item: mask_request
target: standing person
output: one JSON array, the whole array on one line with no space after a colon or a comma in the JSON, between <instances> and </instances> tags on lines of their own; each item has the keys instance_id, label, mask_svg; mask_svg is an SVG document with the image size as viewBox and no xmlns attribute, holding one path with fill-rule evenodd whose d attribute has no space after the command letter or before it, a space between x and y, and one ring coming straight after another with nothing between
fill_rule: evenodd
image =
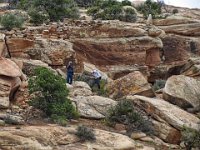
<instances>
[{"instance_id":1,"label":"standing person","mask_svg":"<svg viewBox=\"0 0 200 150\"><path fill-rule=\"evenodd\" d=\"M66 66L67 70L67 83L72 84L74 72L74 70L72 62L73 61L69 61L68 65Z\"/></svg>"},{"instance_id":2,"label":"standing person","mask_svg":"<svg viewBox=\"0 0 200 150\"><path fill-rule=\"evenodd\" d=\"M94 81L93 86L96 84L98 88L99 89L100 89L100 85L101 75L99 71L97 70L93 70L92 75L94 77Z\"/></svg>"}]
</instances>

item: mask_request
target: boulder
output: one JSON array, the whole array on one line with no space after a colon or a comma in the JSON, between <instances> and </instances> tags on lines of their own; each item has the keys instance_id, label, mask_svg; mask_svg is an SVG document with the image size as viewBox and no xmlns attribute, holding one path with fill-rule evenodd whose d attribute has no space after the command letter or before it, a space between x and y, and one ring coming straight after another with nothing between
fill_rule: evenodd
<instances>
[{"instance_id":1,"label":"boulder","mask_svg":"<svg viewBox=\"0 0 200 150\"><path fill-rule=\"evenodd\" d=\"M199 125L200 119L189 113L181 109L175 105L171 104L168 102L161 99L151 98L146 97L137 95L133 96L127 96L127 100L128 99L132 100L133 103L142 109L147 113L150 115L152 115L152 117L158 120L162 120L173 127L179 130L181 130L183 126L189 127L195 129L199 129Z\"/></svg>"},{"instance_id":2,"label":"boulder","mask_svg":"<svg viewBox=\"0 0 200 150\"><path fill-rule=\"evenodd\" d=\"M78 96L70 99L77 104L76 105L81 117L89 118L100 119L105 118L107 111L110 107L115 106L117 102L111 99L99 96Z\"/></svg>"},{"instance_id":3,"label":"boulder","mask_svg":"<svg viewBox=\"0 0 200 150\"><path fill-rule=\"evenodd\" d=\"M153 91L150 85L147 81L145 77L139 71L135 71L123 77L113 81L109 83L107 88L108 88L109 93L110 97L115 98L120 98L124 96L131 95L142 95L146 96L153 97L155 96Z\"/></svg>"},{"instance_id":4,"label":"boulder","mask_svg":"<svg viewBox=\"0 0 200 150\"><path fill-rule=\"evenodd\" d=\"M80 142L80 139L75 135L76 131L76 127L74 126L67 127L63 127L52 125L49 125L45 126L24 126L19 129L21 130L14 128L16 127L2 127L0 131L0 149L8 149L19 150L24 149L31 150L35 149L40 150L57 150L55 149L64 150L84 150L93 149L100 150L104 149L108 150L115 149L117 150L134 149L136 148L136 145L134 141L128 137L127 136L116 133L106 131L97 129L94 129L94 133L96 137L96 141L92 142Z\"/></svg>"},{"instance_id":5,"label":"boulder","mask_svg":"<svg viewBox=\"0 0 200 150\"><path fill-rule=\"evenodd\" d=\"M0 75L11 77L20 77L22 75L20 70L18 66L12 61L8 59L1 57L0 58Z\"/></svg>"},{"instance_id":6,"label":"boulder","mask_svg":"<svg viewBox=\"0 0 200 150\"><path fill-rule=\"evenodd\" d=\"M68 89L70 90L69 95L70 97L83 96L91 96L92 94L92 90L89 85L85 82L79 81L75 81L72 86L72 87Z\"/></svg>"},{"instance_id":7,"label":"boulder","mask_svg":"<svg viewBox=\"0 0 200 150\"><path fill-rule=\"evenodd\" d=\"M10 100L11 102L14 98L14 95L17 90L19 87L21 83L21 81L19 77L11 78L13 77L1 76L0 74L0 108L8 108L10 103Z\"/></svg>"},{"instance_id":8,"label":"boulder","mask_svg":"<svg viewBox=\"0 0 200 150\"><path fill-rule=\"evenodd\" d=\"M198 58L190 58L186 64L184 64L180 71L181 74L187 76L191 77L198 78L200 77L200 59Z\"/></svg>"},{"instance_id":9,"label":"boulder","mask_svg":"<svg viewBox=\"0 0 200 150\"><path fill-rule=\"evenodd\" d=\"M176 75L178 76L173 76L168 79L165 85L163 92L163 98L168 101L180 107L185 109L186 108L195 107L193 108L200 106L200 97L199 99L200 91L200 81L193 78L182 75Z\"/></svg>"}]
</instances>

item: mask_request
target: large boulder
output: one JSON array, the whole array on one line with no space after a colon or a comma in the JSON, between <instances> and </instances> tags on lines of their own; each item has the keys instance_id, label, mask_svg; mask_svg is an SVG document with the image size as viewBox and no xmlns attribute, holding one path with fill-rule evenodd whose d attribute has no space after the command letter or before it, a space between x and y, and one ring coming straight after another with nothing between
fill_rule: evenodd
<instances>
[{"instance_id":1,"label":"large boulder","mask_svg":"<svg viewBox=\"0 0 200 150\"><path fill-rule=\"evenodd\" d=\"M83 96L91 96L92 94L92 90L88 84L84 82L80 81L75 81L72 86L71 88L67 88L70 90L69 95L70 97Z\"/></svg>"},{"instance_id":2,"label":"large boulder","mask_svg":"<svg viewBox=\"0 0 200 150\"><path fill-rule=\"evenodd\" d=\"M80 142L80 139L75 135L76 131L76 127L75 126L67 127L68 128L64 127L48 125L46 126L25 126L20 129L21 130L14 128L16 127L2 127L0 133L0 149L8 149L19 150L24 149L31 150L35 149L40 150L58 150L56 149L63 150L84 150L93 149L100 150L104 149L108 150L115 149L120 150L131 149L135 149L136 145L134 141L128 137L127 136L116 133L106 131L97 129L94 129L94 133L96 137L96 141L94 142Z\"/></svg>"},{"instance_id":3,"label":"large boulder","mask_svg":"<svg viewBox=\"0 0 200 150\"><path fill-rule=\"evenodd\" d=\"M79 111L80 115L81 116L87 118L91 118L100 119L105 118L107 111L110 107L115 106L117 102L111 99L99 96L78 96L70 99L76 103L77 110Z\"/></svg>"},{"instance_id":4,"label":"large boulder","mask_svg":"<svg viewBox=\"0 0 200 150\"><path fill-rule=\"evenodd\" d=\"M199 98L200 92L200 81L196 79L182 75L176 75L178 76L173 76L168 79L163 90L164 92L163 96L165 100L166 100L183 108L188 108L193 107L195 108L200 106L200 96Z\"/></svg>"},{"instance_id":5,"label":"large boulder","mask_svg":"<svg viewBox=\"0 0 200 150\"><path fill-rule=\"evenodd\" d=\"M8 59L1 57L0 58L0 75L11 77L19 77L21 76L21 72L18 66L12 61Z\"/></svg>"},{"instance_id":6,"label":"large boulder","mask_svg":"<svg viewBox=\"0 0 200 150\"><path fill-rule=\"evenodd\" d=\"M150 85L147 81L145 77L139 71L135 71L123 77L113 81L108 84L108 89L110 97L115 98L120 98L124 96L131 95L142 95L151 97L155 96L153 91Z\"/></svg>"},{"instance_id":7,"label":"large boulder","mask_svg":"<svg viewBox=\"0 0 200 150\"><path fill-rule=\"evenodd\" d=\"M176 105L171 104L168 102L161 99L150 98L142 96L136 95L134 96L127 96L127 100L128 99L132 100L132 102L142 109L147 113L153 117L154 119L159 120L163 122L163 121L175 128L179 130L181 130L183 126L189 127L195 129L199 129L199 125L200 119L176 106Z\"/></svg>"}]
</instances>

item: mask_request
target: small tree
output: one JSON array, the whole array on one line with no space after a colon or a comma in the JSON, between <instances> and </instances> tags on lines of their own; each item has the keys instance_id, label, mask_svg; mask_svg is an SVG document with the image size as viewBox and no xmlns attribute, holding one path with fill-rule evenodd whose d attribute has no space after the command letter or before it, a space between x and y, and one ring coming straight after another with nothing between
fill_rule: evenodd
<instances>
[{"instance_id":1,"label":"small tree","mask_svg":"<svg viewBox=\"0 0 200 150\"><path fill-rule=\"evenodd\" d=\"M33 95L31 101L30 99L30 104L36 108L40 109L41 110L46 113L46 115L51 117L54 120L59 120L59 122L62 118L69 119L77 117L78 115L74 107L69 99L67 99L68 91L66 87L65 80L61 78L62 77L56 75L51 71L46 68L45 68L40 67L35 69L35 76L31 77L29 81L29 93Z\"/></svg>"},{"instance_id":2,"label":"small tree","mask_svg":"<svg viewBox=\"0 0 200 150\"><path fill-rule=\"evenodd\" d=\"M161 13L161 7L162 7L161 3L154 2L151 0L146 0L144 4L141 4L141 5L137 7L137 10L143 14L144 18L145 18L147 19L149 14L151 14L153 18L159 18L159 16Z\"/></svg>"},{"instance_id":3,"label":"small tree","mask_svg":"<svg viewBox=\"0 0 200 150\"><path fill-rule=\"evenodd\" d=\"M178 13L178 9L173 9L172 12L173 14L177 14Z\"/></svg>"},{"instance_id":4,"label":"small tree","mask_svg":"<svg viewBox=\"0 0 200 150\"><path fill-rule=\"evenodd\" d=\"M1 18L0 22L3 27L8 30L10 30L14 28L21 28L24 22L24 19L20 16L15 15L11 13L7 13L9 14L3 14L5 15L1 16Z\"/></svg>"},{"instance_id":5,"label":"small tree","mask_svg":"<svg viewBox=\"0 0 200 150\"><path fill-rule=\"evenodd\" d=\"M125 9L124 11L123 6L126 5L130 5L129 1L118 2L117 0L106 0L102 1L96 1L94 5L88 9L87 13L93 17L93 19L97 19L99 18L105 20L113 20L118 19L118 20L131 22L136 21L136 14L134 10L132 8L131 12L130 9Z\"/></svg>"},{"instance_id":6,"label":"small tree","mask_svg":"<svg viewBox=\"0 0 200 150\"><path fill-rule=\"evenodd\" d=\"M74 0L22 0L21 2L20 0L19 7L22 9L28 10L30 9L34 9L40 11L42 11L47 13L50 19L50 21L55 21L62 20L65 18L73 18L75 19L79 17L79 14L77 6Z\"/></svg>"}]
</instances>

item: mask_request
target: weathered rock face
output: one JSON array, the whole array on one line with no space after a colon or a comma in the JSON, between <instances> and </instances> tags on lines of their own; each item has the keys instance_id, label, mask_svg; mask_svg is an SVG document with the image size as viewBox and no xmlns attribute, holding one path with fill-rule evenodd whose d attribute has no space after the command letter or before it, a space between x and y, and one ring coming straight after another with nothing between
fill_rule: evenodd
<instances>
[{"instance_id":1,"label":"weathered rock face","mask_svg":"<svg viewBox=\"0 0 200 150\"><path fill-rule=\"evenodd\" d=\"M77 39L73 41L74 45L73 48L76 52L79 60L89 62L96 65L120 65L124 64L128 65L133 64L137 64L144 65L146 61L147 53L147 51L149 51L148 53L154 52L153 50L159 49L162 48L162 42L160 39L152 38L148 36L145 36L141 37L119 38L108 39L110 38L102 38L97 40L95 39ZM160 59L157 59L157 56L156 56L152 58L156 62L156 64L160 62ZM150 57L150 53L149 56L147 57Z\"/></svg>"},{"instance_id":2,"label":"weathered rock face","mask_svg":"<svg viewBox=\"0 0 200 150\"><path fill-rule=\"evenodd\" d=\"M19 86L20 86L21 82L20 78L19 78L22 74L18 66L12 61L8 59L0 57L0 108L8 108L9 104L10 104L10 100L12 100L14 99L14 95Z\"/></svg>"},{"instance_id":3,"label":"weathered rock face","mask_svg":"<svg viewBox=\"0 0 200 150\"><path fill-rule=\"evenodd\" d=\"M177 75L179 76L173 76L168 79L165 85L164 92L164 96L163 94L164 99L183 108L196 107L200 106L200 97L199 99L200 91L200 81L193 78L182 75Z\"/></svg>"},{"instance_id":4,"label":"weathered rock face","mask_svg":"<svg viewBox=\"0 0 200 150\"><path fill-rule=\"evenodd\" d=\"M5 48L5 40L4 42L5 35L4 34L0 34L0 56L2 56L4 52Z\"/></svg>"},{"instance_id":5,"label":"weathered rock face","mask_svg":"<svg viewBox=\"0 0 200 150\"><path fill-rule=\"evenodd\" d=\"M12 57L25 58L31 58L26 54L26 50L29 48L30 48L34 46L34 41L32 40L21 38L11 38L13 39L8 39L7 42L10 53Z\"/></svg>"},{"instance_id":6,"label":"weathered rock face","mask_svg":"<svg viewBox=\"0 0 200 150\"><path fill-rule=\"evenodd\" d=\"M30 59L35 59L40 60L50 65L56 66L65 65L67 61L71 60L75 61L75 54L72 48L72 44L66 41L62 40L51 39L49 40L40 38L36 38L36 40L35 41L27 39L23 39L17 38L19 39L11 39L8 41L8 45L10 50L11 55L14 57Z\"/></svg>"},{"instance_id":7,"label":"weathered rock face","mask_svg":"<svg viewBox=\"0 0 200 150\"><path fill-rule=\"evenodd\" d=\"M128 99L132 100L132 102L142 109L146 111L147 113L152 115L156 120L162 120L166 123L179 130L181 130L184 125L187 127L193 128L195 129L199 129L199 123L200 119L191 114L168 102L161 99L150 98L142 96L134 95L136 96L127 96L127 100Z\"/></svg>"},{"instance_id":8,"label":"weathered rock face","mask_svg":"<svg viewBox=\"0 0 200 150\"><path fill-rule=\"evenodd\" d=\"M189 36L199 36L200 34L200 23L198 22L199 23L186 24L174 25L162 27L160 28L162 29L167 33L171 33L180 35Z\"/></svg>"},{"instance_id":9,"label":"weathered rock face","mask_svg":"<svg viewBox=\"0 0 200 150\"><path fill-rule=\"evenodd\" d=\"M24 126L19 130L13 127L1 128L0 135L0 148L5 150L9 149L18 150L25 149L30 150L34 149L41 150L80 150L78 149L84 150L88 150L88 148L93 149L99 150L104 149L116 149L120 150L129 149L135 149L135 142L126 136L119 134L96 129L94 131L96 137L96 141L94 142L80 142L80 140L75 136L76 128L75 126L64 128L65 127L51 126ZM54 136L57 135L59 136Z\"/></svg>"},{"instance_id":10,"label":"weathered rock face","mask_svg":"<svg viewBox=\"0 0 200 150\"><path fill-rule=\"evenodd\" d=\"M165 63L172 63L178 61L187 61L189 58L190 46L191 45L187 44L186 39L179 36L173 35L168 35L164 37L162 37L163 45L163 54Z\"/></svg>"},{"instance_id":11,"label":"weathered rock face","mask_svg":"<svg viewBox=\"0 0 200 150\"><path fill-rule=\"evenodd\" d=\"M181 74L187 76L197 78L199 78L200 74L200 59L198 58L190 58L190 60L185 64L183 66L180 71Z\"/></svg>"},{"instance_id":12,"label":"weathered rock face","mask_svg":"<svg viewBox=\"0 0 200 150\"><path fill-rule=\"evenodd\" d=\"M108 86L108 90L110 95L110 97L117 98L118 98L129 95L136 95L134 94L148 96L153 97L154 95L154 93L144 76L138 71L136 71L134 72L129 74L123 77L113 81L114 82L110 82Z\"/></svg>"},{"instance_id":13,"label":"weathered rock face","mask_svg":"<svg viewBox=\"0 0 200 150\"><path fill-rule=\"evenodd\" d=\"M91 118L100 119L105 118L107 111L110 107L115 106L117 102L111 99L99 96L78 96L71 99L71 100L76 103L77 108L81 116L87 118Z\"/></svg>"},{"instance_id":14,"label":"weathered rock face","mask_svg":"<svg viewBox=\"0 0 200 150\"><path fill-rule=\"evenodd\" d=\"M195 19L190 19L185 17L179 16L170 16L164 19L155 19L153 20L153 24L157 26L168 26L173 25L177 25L181 24L179 25L185 24L198 23L198 21L193 20Z\"/></svg>"}]
</instances>

